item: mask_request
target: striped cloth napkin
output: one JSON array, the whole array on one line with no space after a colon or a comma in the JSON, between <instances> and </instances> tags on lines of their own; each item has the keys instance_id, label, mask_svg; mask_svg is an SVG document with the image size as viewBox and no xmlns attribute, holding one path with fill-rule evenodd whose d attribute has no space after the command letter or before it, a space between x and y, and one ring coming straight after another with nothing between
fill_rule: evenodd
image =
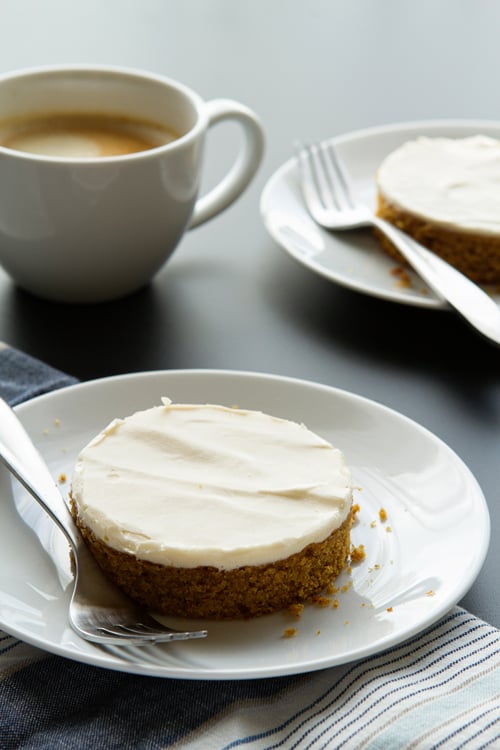
<instances>
[{"instance_id":1,"label":"striped cloth napkin","mask_svg":"<svg viewBox=\"0 0 500 750\"><path fill-rule=\"evenodd\" d=\"M47 654L0 631L0 750L28 750L134 748L149 750L176 747L202 750L240 748L255 750L282 748L410 749L474 750L500 747L500 632L457 606L439 623L403 644L363 661L302 675L259 680L223 681L188 681L136 676L95 667ZM74 379L9 347L0 347L0 395L14 404L44 392L70 384Z\"/></svg>"}]
</instances>

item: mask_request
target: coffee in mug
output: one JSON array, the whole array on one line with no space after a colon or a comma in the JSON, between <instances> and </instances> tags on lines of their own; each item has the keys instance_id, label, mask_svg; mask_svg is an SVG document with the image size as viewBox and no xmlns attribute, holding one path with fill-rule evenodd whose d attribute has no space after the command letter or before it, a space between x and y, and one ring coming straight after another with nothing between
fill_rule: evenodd
<instances>
[{"instance_id":1,"label":"coffee in mug","mask_svg":"<svg viewBox=\"0 0 500 750\"><path fill-rule=\"evenodd\" d=\"M53 113L12 119L8 121L0 122L0 146L19 151L47 156L67 158L89 158L117 156L140 152L165 145L180 136L161 124L133 119L126 116L81 112L83 113Z\"/></svg>"},{"instance_id":2,"label":"coffee in mug","mask_svg":"<svg viewBox=\"0 0 500 750\"><path fill-rule=\"evenodd\" d=\"M262 160L264 137L258 118L247 106L231 100L220 99L204 102L199 95L181 83L157 74L115 67L75 66L39 68L0 75L0 265L20 287L44 298L64 302L91 303L116 299L143 287L167 261L186 231L200 225L228 207L248 186ZM233 121L241 128L242 144L228 173L205 195L198 195L203 168L203 155L207 130L221 121Z\"/></svg>"}]
</instances>

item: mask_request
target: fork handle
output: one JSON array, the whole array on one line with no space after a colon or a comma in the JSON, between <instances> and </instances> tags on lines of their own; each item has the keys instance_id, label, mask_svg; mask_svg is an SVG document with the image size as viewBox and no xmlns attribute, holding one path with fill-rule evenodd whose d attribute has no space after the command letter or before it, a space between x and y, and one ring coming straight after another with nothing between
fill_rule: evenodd
<instances>
[{"instance_id":1,"label":"fork handle","mask_svg":"<svg viewBox=\"0 0 500 750\"><path fill-rule=\"evenodd\" d=\"M492 341L500 346L500 309L493 299L472 281L434 253L428 250L390 223L374 215L372 224L387 236L414 269L441 299L445 300L475 328Z\"/></svg>"},{"instance_id":2,"label":"fork handle","mask_svg":"<svg viewBox=\"0 0 500 750\"><path fill-rule=\"evenodd\" d=\"M69 510L66 505L47 466L15 413L5 401L0 398L0 459L25 488L52 518L64 534L75 551L80 545L80 535Z\"/></svg>"}]
</instances>

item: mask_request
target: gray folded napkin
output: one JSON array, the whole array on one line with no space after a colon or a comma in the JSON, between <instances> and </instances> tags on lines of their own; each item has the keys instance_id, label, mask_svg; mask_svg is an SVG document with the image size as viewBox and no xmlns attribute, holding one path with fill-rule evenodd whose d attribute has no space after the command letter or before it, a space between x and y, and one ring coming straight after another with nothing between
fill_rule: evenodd
<instances>
[{"instance_id":1,"label":"gray folded napkin","mask_svg":"<svg viewBox=\"0 0 500 750\"><path fill-rule=\"evenodd\" d=\"M417 750L500 747L500 631L457 606L437 624L408 641L381 654L354 663L297 676L237 681L190 681L138 676L94 667L47 654L0 631L0 749L35 749L137 748L147 750L172 747L205 750L228 748L282 748L413 749ZM0 395L14 405L39 394L75 383L74 379L45 364L11 348L0 345Z\"/></svg>"},{"instance_id":2,"label":"gray folded napkin","mask_svg":"<svg viewBox=\"0 0 500 750\"><path fill-rule=\"evenodd\" d=\"M57 370L44 363L0 342L0 395L12 406L49 391L76 383L76 379Z\"/></svg>"}]
</instances>

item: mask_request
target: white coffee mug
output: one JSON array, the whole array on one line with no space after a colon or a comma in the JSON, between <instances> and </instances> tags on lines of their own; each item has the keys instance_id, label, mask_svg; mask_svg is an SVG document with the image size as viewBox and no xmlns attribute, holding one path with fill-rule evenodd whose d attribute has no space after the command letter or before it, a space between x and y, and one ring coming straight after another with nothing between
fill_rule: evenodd
<instances>
[{"instance_id":1,"label":"white coffee mug","mask_svg":"<svg viewBox=\"0 0 500 750\"><path fill-rule=\"evenodd\" d=\"M65 302L92 303L119 298L146 285L169 257L186 230L210 219L234 201L251 181L262 159L264 140L262 128L256 115L240 103L223 99L204 102L196 93L180 83L158 75L114 67L66 66L21 71L0 76L0 264L19 286L43 298ZM126 155L89 157L48 156L1 145L1 123L15 123L51 113L112 115L156 123L180 135L169 143ZM234 120L242 127L243 145L234 164L224 178L204 196L198 198L205 135L208 128L221 120Z\"/></svg>"}]
</instances>

